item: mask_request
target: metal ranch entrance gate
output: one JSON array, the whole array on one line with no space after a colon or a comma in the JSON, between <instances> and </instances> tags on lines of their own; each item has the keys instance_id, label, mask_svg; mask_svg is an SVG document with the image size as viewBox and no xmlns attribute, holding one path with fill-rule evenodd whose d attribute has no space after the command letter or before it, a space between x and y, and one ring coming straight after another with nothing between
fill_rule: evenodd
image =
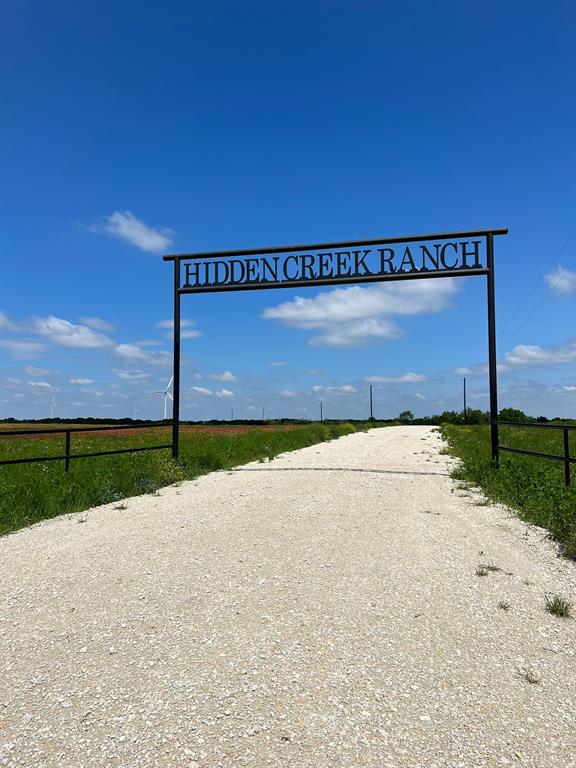
<instances>
[{"instance_id":1,"label":"metal ranch entrance gate","mask_svg":"<svg viewBox=\"0 0 576 768\"><path fill-rule=\"evenodd\" d=\"M492 460L498 461L499 448L494 273L494 236L507 235L508 229L494 229L339 242L173 255L163 256L164 260L173 262L173 289L174 323L172 454L175 460L179 455L180 398L181 296L185 294L337 285L448 277L486 276L491 445Z\"/></svg>"}]
</instances>

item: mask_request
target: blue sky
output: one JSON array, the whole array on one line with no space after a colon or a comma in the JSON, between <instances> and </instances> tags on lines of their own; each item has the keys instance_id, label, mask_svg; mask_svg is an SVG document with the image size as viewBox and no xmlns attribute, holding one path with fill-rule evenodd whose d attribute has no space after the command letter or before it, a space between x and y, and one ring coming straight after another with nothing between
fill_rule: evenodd
<instances>
[{"instance_id":1,"label":"blue sky","mask_svg":"<svg viewBox=\"0 0 576 768\"><path fill-rule=\"evenodd\" d=\"M0 417L46 417L54 398L56 416L161 417L162 398L148 393L163 388L170 378L171 269L161 254L508 226L511 234L495 241L500 402L533 413L576 417L576 95L574 86L576 9L572 3L353 2L104 2L8 2L2 10L0 158ZM407 408L420 415L460 407L462 375L468 376L470 406L487 409L485 283L481 277L335 289L307 289L186 296L182 418L260 417L318 417L320 399L328 417L367 416L367 386L373 381L377 417L390 417Z\"/></svg>"}]
</instances>

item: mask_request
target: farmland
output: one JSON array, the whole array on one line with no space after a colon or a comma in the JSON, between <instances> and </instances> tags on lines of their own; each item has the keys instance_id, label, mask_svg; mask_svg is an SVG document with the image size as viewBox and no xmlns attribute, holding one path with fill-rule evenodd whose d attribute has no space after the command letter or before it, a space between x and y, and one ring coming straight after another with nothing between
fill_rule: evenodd
<instances>
[{"instance_id":1,"label":"farmland","mask_svg":"<svg viewBox=\"0 0 576 768\"><path fill-rule=\"evenodd\" d=\"M181 432L180 461L177 465L171 459L169 450L163 450L71 461L70 472L64 473L63 461L5 466L0 467L0 534L5 534L44 519L116 501L121 508L123 498L153 492L166 485L193 478L211 471L233 467L250 461L271 459L278 454L335 438L365 428L344 424L265 425L255 427L241 425L184 427ZM166 444L170 442L170 427L161 427L148 430L124 430L73 434L72 453L83 453ZM32 436L0 437L0 459L6 460L41 456L61 455L64 451L64 434Z\"/></svg>"},{"instance_id":2,"label":"farmland","mask_svg":"<svg viewBox=\"0 0 576 768\"><path fill-rule=\"evenodd\" d=\"M564 487L563 462L533 458L501 452L499 470L493 466L490 456L489 426L462 426L444 425L441 429L452 454L461 459L461 464L454 474L457 479L481 488L489 500L503 503L515 509L523 520L546 528L561 545L566 556L576 558L576 467L572 465L573 483L571 488ZM562 430L501 427L500 440L502 445L529 450L562 455ZM576 433L571 433L571 456L576 455Z\"/></svg>"}]
</instances>

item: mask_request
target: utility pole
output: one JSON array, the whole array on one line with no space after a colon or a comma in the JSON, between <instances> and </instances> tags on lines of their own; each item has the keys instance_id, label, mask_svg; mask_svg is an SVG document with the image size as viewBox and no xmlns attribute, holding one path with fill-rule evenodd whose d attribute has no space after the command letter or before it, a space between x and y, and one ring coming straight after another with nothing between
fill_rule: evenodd
<instances>
[{"instance_id":1,"label":"utility pole","mask_svg":"<svg viewBox=\"0 0 576 768\"><path fill-rule=\"evenodd\" d=\"M323 401L320 401L320 422L324 421L323 420Z\"/></svg>"},{"instance_id":2,"label":"utility pole","mask_svg":"<svg viewBox=\"0 0 576 768\"><path fill-rule=\"evenodd\" d=\"M464 422L466 425L467 421L467 409L466 388L466 377L464 377L463 380L463 401L464 407L463 411L464 415Z\"/></svg>"},{"instance_id":3,"label":"utility pole","mask_svg":"<svg viewBox=\"0 0 576 768\"><path fill-rule=\"evenodd\" d=\"M232 407L231 412L231 421L234 421L234 410Z\"/></svg>"},{"instance_id":4,"label":"utility pole","mask_svg":"<svg viewBox=\"0 0 576 768\"><path fill-rule=\"evenodd\" d=\"M370 421L374 421L373 412L373 389L372 385L369 386L370 400Z\"/></svg>"},{"instance_id":5,"label":"utility pole","mask_svg":"<svg viewBox=\"0 0 576 768\"><path fill-rule=\"evenodd\" d=\"M262 421L264 421L264 417L265 411L264 407L262 407Z\"/></svg>"}]
</instances>

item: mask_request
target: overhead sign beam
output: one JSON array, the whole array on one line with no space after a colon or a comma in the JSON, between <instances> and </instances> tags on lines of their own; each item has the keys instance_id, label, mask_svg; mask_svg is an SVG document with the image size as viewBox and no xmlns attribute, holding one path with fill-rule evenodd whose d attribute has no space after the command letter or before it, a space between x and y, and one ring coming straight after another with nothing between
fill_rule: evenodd
<instances>
[{"instance_id":1,"label":"overhead sign beam","mask_svg":"<svg viewBox=\"0 0 576 768\"><path fill-rule=\"evenodd\" d=\"M487 274L487 256L486 235L505 234L505 229L462 233L451 233L318 244L165 256L165 260L175 261L182 267L178 284L179 293L197 293L351 284L428 277L454 277Z\"/></svg>"},{"instance_id":2,"label":"overhead sign beam","mask_svg":"<svg viewBox=\"0 0 576 768\"><path fill-rule=\"evenodd\" d=\"M491 229L324 243L171 255L163 256L164 260L174 262L174 363L173 458L179 458L180 354L180 300L182 294L326 286L416 279L483 275L487 277L488 339L492 458L498 461L498 444L494 274L493 253L493 237L508 234L507 228Z\"/></svg>"}]
</instances>

